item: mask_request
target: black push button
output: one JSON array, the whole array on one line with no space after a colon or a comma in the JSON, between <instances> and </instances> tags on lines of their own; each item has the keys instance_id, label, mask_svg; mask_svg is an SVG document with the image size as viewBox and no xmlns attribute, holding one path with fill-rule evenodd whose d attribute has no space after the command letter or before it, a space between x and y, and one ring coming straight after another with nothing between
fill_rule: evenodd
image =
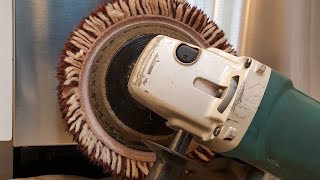
<instances>
[{"instance_id":1,"label":"black push button","mask_svg":"<svg viewBox=\"0 0 320 180\"><path fill-rule=\"evenodd\" d=\"M182 63L186 63L188 64L192 63L197 60L199 52L199 49L191 47L185 44L180 44L182 45L179 45L176 51L176 55L180 62L181 61Z\"/></svg>"}]
</instances>

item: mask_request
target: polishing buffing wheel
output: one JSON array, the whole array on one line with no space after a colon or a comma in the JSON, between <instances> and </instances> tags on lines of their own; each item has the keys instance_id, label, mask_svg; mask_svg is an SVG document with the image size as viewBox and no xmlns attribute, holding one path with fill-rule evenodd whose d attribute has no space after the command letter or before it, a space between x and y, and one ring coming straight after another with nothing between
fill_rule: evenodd
<instances>
[{"instance_id":1,"label":"polishing buffing wheel","mask_svg":"<svg viewBox=\"0 0 320 180\"><path fill-rule=\"evenodd\" d=\"M109 103L110 107L116 116L114 119L119 121L112 121L122 127L117 128L115 127L111 130L112 125L106 121L100 123L107 123L104 127L107 132L114 131L120 128L120 130L124 130L126 131L113 136L115 138L122 143L132 148L144 150L148 150L141 141L141 139L152 139L155 141L163 139L164 140L168 139L173 132L172 130L165 126L165 120L140 104L132 98L128 91L128 87L127 86L132 68L134 65L140 54L149 41L156 35L151 34L149 35L144 35L134 38L121 47L112 58L109 67L107 70L105 81L105 85L107 101ZM97 108L102 107L98 105Z\"/></svg>"},{"instance_id":2,"label":"polishing buffing wheel","mask_svg":"<svg viewBox=\"0 0 320 180\"><path fill-rule=\"evenodd\" d=\"M82 21L77 29L72 33L62 53L58 70L59 88L59 102L63 117L67 123L68 130L73 135L81 150L93 161L103 166L105 170L110 170L115 175L120 175L133 179L142 178L149 173L149 169L155 160L155 155L140 140L148 140L167 145L174 135L174 131L165 126L165 120L136 101L130 96L127 86L131 71L138 57L146 45L154 36L161 34L194 44L204 48L213 47L219 48L230 53L235 53L231 46L227 42L222 31L199 10L189 5L172 0L130 0L126 1L120 0L110 4L103 5ZM186 153L191 158L206 163L214 153L210 150L193 142Z\"/></svg>"}]
</instances>

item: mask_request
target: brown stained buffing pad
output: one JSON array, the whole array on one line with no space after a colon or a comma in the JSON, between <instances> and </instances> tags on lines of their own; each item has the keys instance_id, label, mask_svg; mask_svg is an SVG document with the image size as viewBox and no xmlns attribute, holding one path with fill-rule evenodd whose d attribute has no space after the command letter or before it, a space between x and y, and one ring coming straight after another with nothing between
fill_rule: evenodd
<instances>
[{"instance_id":1,"label":"brown stained buffing pad","mask_svg":"<svg viewBox=\"0 0 320 180\"><path fill-rule=\"evenodd\" d=\"M188 42L204 48L213 47L235 54L235 52L227 42L223 32L200 10L187 4L172 0L119 0L102 6L82 21L76 30L72 32L66 45L62 52L60 63L58 69L59 89L59 102L63 117L66 122L69 132L73 135L81 150L94 162L116 175L134 179L143 179L149 172L150 168L155 160L155 155L140 140L149 140L166 145L170 143L175 132L165 126L165 120L134 100L130 95L127 89L128 79L135 62L145 46L154 36L161 34ZM194 142L192 142L186 156L203 163L208 162L213 155L212 151Z\"/></svg>"}]
</instances>

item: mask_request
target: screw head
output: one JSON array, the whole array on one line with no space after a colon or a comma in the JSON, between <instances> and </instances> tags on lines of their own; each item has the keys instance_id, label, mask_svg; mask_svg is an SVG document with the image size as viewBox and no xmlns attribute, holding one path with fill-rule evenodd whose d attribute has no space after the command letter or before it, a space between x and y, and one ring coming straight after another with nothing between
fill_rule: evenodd
<instances>
[{"instance_id":1,"label":"screw head","mask_svg":"<svg viewBox=\"0 0 320 180\"><path fill-rule=\"evenodd\" d=\"M222 97L223 93L223 90L220 88L216 90L216 97L218 98Z\"/></svg>"},{"instance_id":2,"label":"screw head","mask_svg":"<svg viewBox=\"0 0 320 180\"><path fill-rule=\"evenodd\" d=\"M249 68L250 67L252 63L252 59L251 58L247 58L244 64L245 69L246 68Z\"/></svg>"},{"instance_id":3,"label":"screw head","mask_svg":"<svg viewBox=\"0 0 320 180\"><path fill-rule=\"evenodd\" d=\"M263 74L266 70L266 66L264 65L262 65L258 68L257 73Z\"/></svg>"},{"instance_id":4,"label":"screw head","mask_svg":"<svg viewBox=\"0 0 320 180\"><path fill-rule=\"evenodd\" d=\"M218 136L220 133L222 128L220 127L222 126L218 126L218 128L217 126L213 132L213 135L216 136Z\"/></svg>"},{"instance_id":5,"label":"screw head","mask_svg":"<svg viewBox=\"0 0 320 180\"><path fill-rule=\"evenodd\" d=\"M232 127L229 127L227 131L224 136L224 140L226 140L230 141L234 139L237 135L238 132L236 128Z\"/></svg>"}]
</instances>

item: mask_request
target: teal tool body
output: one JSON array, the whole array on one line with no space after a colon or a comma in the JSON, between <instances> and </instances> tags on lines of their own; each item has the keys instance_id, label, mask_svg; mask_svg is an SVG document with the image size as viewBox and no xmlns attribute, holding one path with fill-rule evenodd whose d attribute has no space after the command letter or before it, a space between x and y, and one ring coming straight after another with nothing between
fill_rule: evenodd
<instances>
[{"instance_id":1,"label":"teal tool body","mask_svg":"<svg viewBox=\"0 0 320 180\"><path fill-rule=\"evenodd\" d=\"M178 40L163 36L157 36L149 42L137 61L131 75L128 85L129 93L138 101L167 120L166 125L173 129L180 129L192 134L195 140L217 153L230 157L239 159L284 179L320 179L320 144L318 140L320 136L320 103L294 88L291 81L266 65L249 57L237 57L220 50L213 48L204 49Z\"/></svg>"}]
</instances>

